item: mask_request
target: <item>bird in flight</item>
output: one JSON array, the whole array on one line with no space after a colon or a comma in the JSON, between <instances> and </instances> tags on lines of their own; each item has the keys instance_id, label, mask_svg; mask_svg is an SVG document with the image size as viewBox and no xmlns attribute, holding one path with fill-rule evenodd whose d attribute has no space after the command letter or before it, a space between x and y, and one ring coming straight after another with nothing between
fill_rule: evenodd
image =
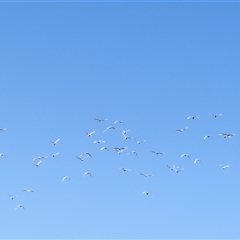
<instances>
[{"instance_id":1,"label":"bird in flight","mask_svg":"<svg viewBox=\"0 0 240 240\"><path fill-rule=\"evenodd\" d=\"M0 128L0 131L5 131L7 129L5 128Z\"/></svg>"},{"instance_id":2,"label":"bird in flight","mask_svg":"<svg viewBox=\"0 0 240 240\"><path fill-rule=\"evenodd\" d=\"M116 130L118 129L113 126L110 126L106 128L103 132L107 132L106 131L111 129Z\"/></svg>"},{"instance_id":3,"label":"bird in flight","mask_svg":"<svg viewBox=\"0 0 240 240\"><path fill-rule=\"evenodd\" d=\"M112 148L116 150L118 154L120 154L125 151L128 147L114 147Z\"/></svg>"},{"instance_id":4,"label":"bird in flight","mask_svg":"<svg viewBox=\"0 0 240 240\"><path fill-rule=\"evenodd\" d=\"M180 158L185 157L186 157L190 158L189 154L185 154L187 153L183 154L180 156Z\"/></svg>"},{"instance_id":5,"label":"bird in flight","mask_svg":"<svg viewBox=\"0 0 240 240\"><path fill-rule=\"evenodd\" d=\"M150 195L152 193L148 192L145 191L141 193L144 195Z\"/></svg>"},{"instance_id":6,"label":"bird in flight","mask_svg":"<svg viewBox=\"0 0 240 240\"><path fill-rule=\"evenodd\" d=\"M29 193L33 193L35 191L27 189L26 189L22 190Z\"/></svg>"},{"instance_id":7,"label":"bird in flight","mask_svg":"<svg viewBox=\"0 0 240 240\"><path fill-rule=\"evenodd\" d=\"M165 165L171 170L175 170L175 166L173 164L173 167L172 167L168 165Z\"/></svg>"},{"instance_id":8,"label":"bird in flight","mask_svg":"<svg viewBox=\"0 0 240 240\"><path fill-rule=\"evenodd\" d=\"M89 172L85 172L83 175L83 177L87 175L90 175L92 178L92 174Z\"/></svg>"},{"instance_id":9,"label":"bird in flight","mask_svg":"<svg viewBox=\"0 0 240 240\"><path fill-rule=\"evenodd\" d=\"M187 117L187 119L199 119L199 117L194 115L192 116Z\"/></svg>"},{"instance_id":10,"label":"bird in flight","mask_svg":"<svg viewBox=\"0 0 240 240\"><path fill-rule=\"evenodd\" d=\"M184 170L184 168L180 169L178 168L180 167L174 167L175 174L176 173L177 173Z\"/></svg>"},{"instance_id":11,"label":"bird in flight","mask_svg":"<svg viewBox=\"0 0 240 240\"><path fill-rule=\"evenodd\" d=\"M0 157L4 157L2 156L6 157L6 155L4 153L0 153Z\"/></svg>"},{"instance_id":12,"label":"bird in flight","mask_svg":"<svg viewBox=\"0 0 240 240\"><path fill-rule=\"evenodd\" d=\"M109 151L107 147L104 147L100 148L100 150L105 150Z\"/></svg>"},{"instance_id":13,"label":"bird in flight","mask_svg":"<svg viewBox=\"0 0 240 240\"><path fill-rule=\"evenodd\" d=\"M219 165L223 170L230 167L230 165L220 165L222 164Z\"/></svg>"},{"instance_id":14,"label":"bird in flight","mask_svg":"<svg viewBox=\"0 0 240 240\"><path fill-rule=\"evenodd\" d=\"M166 153L164 152L157 152L153 150L151 150L151 152L157 155L161 154L162 155Z\"/></svg>"},{"instance_id":15,"label":"bird in flight","mask_svg":"<svg viewBox=\"0 0 240 240\"><path fill-rule=\"evenodd\" d=\"M31 160L33 161L43 159L48 157L46 156L39 156L41 157L37 157Z\"/></svg>"},{"instance_id":16,"label":"bird in flight","mask_svg":"<svg viewBox=\"0 0 240 240\"><path fill-rule=\"evenodd\" d=\"M62 182L63 182L68 179L69 180L71 179L67 176L65 176L62 178Z\"/></svg>"},{"instance_id":17,"label":"bird in flight","mask_svg":"<svg viewBox=\"0 0 240 240\"><path fill-rule=\"evenodd\" d=\"M116 120L114 123L114 124L119 123L123 123L123 121L121 120Z\"/></svg>"},{"instance_id":18,"label":"bird in flight","mask_svg":"<svg viewBox=\"0 0 240 240\"><path fill-rule=\"evenodd\" d=\"M12 196L8 194L8 195L11 201L12 200L13 200L19 196Z\"/></svg>"},{"instance_id":19,"label":"bird in flight","mask_svg":"<svg viewBox=\"0 0 240 240\"><path fill-rule=\"evenodd\" d=\"M41 164L42 160L38 161L40 162L34 163L33 164L37 167Z\"/></svg>"},{"instance_id":20,"label":"bird in flight","mask_svg":"<svg viewBox=\"0 0 240 240\"><path fill-rule=\"evenodd\" d=\"M86 158L88 157L83 158L85 157L82 157L82 153L80 156L77 156L75 157L81 161L85 161L83 160Z\"/></svg>"},{"instance_id":21,"label":"bird in flight","mask_svg":"<svg viewBox=\"0 0 240 240\"><path fill-rule=\"evenodd\" d=\"M230 138L236 135L237 134L225 133L220 133L219 135L224 137L225 138Z\"/></svg>"},{"instance_id":22,"label":"bird in flight","mask_svg":"<svg viewBox=\"0 0 240 240\"><path fill-rule=\"evenodd\" d=\"M53 157L54 157L60 154L58 152L50 155Z\"/></svg>"},{"instance_id":23,"label":"bird in flight","mask_svg":"<svg viewBox=\"0 0 240 240\"><path fill-rule=\"evenodd\" d=\"M219 117L217 116L222 116L222 114L216 114L212 113L214 114L208 114L211 116L215 118Z\"/></svg>"},{"instance_id":24,"label":"bird in flight","mask_svg":"<svg viewBox=\"0 0 240 240\"><path fill-rule=\"evenodd\" d=\"M99 122L107 121L107 119L106 119L92 118L95 120Z\"/></svg>"},{"instance_id":25,"label":"bird in flight","mask_svg":"<svg viewBox=\"0 0 240 240\"><path fill-rule=\"evenodd\" d=\"M207 135L205 135L204 138L204 140L210 138L214 139L211 137L213 136Z\"/></svg>"},{"instance_id":26,"label":"bird in flight","mask_svg":"<svg viewBox=\"0 0 240 240\"><path fill-rule=\"evenodd\" d=\"M128 153L128 155L131 154L135 154L139 159L139 157L136 151L132 151Z\"/></svg>"},{"instance_id":27,"label":"bird in flight","mask_svg":"<svg viewBox=\"0 0 240 240\"><path fill-rule=\"evenodd\" d=\"M149 174L141 173L139 174L145 177L150 177L154 175Z\"/></svg>"},{"instance_id":28,"label":"bird in flight","mask_svg":"<svg viewBox=\"0 0 240 240\"><path fill-rule=\"evenodd\" d=\"M137 140L135 137L134 139L138 145L139 144L140 144L146 141L147 140Z\"/></svg>"},{"instance_id":29,"label":"bird in flight","mask_svg":"<svg viewBox=\"0 0 240 240\"><path fill-rule=\"evenodd\" d=\"M19 205L14 209L16 210L20 208L24 209L25 210L24 206L23 205Z\"/></svg>"},{"instance_id":30,"label":"bird in flight","mask_svg":"<svg viewBox=\"0 0 240 240\"><path fill-rule=\"evenodd\" d=\"M129 169L125 168L121 167L123 168L118 168L125 172L128 171L132 171Z\"/></svg>"},{"instance_id":31,"label":"bird in flight","mask_svg":"<svg viewBox=\"0 0 240 240\"><path fill-rule=\"evenodd\" d=\"M194 161L194 165L195 164L200 161L202 160L200 158L196 158Z\"/></svg>"},{"instance_id":32,"label":"bird in flight","mask_svg":"<svg viewBox=\"0 0 240 240\"><path fill-rule=\"evenodd\" d=\"M54 141L49 141L54 145L56 145L60 139L59 137L58 139Z\"/></svg>"},{"instance_id":33,"label":"bird in flight","mask_svg":"<svg viewBox=\"0 0 240 240\"><path fill-rule=\"evenodd\" d=\"M93 142L94 144L96 143L100 144L98 143L105 143L105 141L103 140L97 140Z\"/></svg>"},{"instance_id":34,"label":"bird in flight","mask_svg":"<svg viewBox=\"0 0 240 240\"><path fill-rule=\"evenodd\" d=\"M188 129L188 125L187 127L180 129L174 129L177 131L182 132Z\"/></svg>"},{"instance_id":35,"label":"bird in flight","mask_svg":"<svg viewBox=\"0 0 240 240\"><path fill-rule=\"evenodd\" d=\"M85 132L89 138L90 137L91 137L92 134L96 132L94 131L90 132L91 133L87 132Z\"/></svg>"}]
</instances>

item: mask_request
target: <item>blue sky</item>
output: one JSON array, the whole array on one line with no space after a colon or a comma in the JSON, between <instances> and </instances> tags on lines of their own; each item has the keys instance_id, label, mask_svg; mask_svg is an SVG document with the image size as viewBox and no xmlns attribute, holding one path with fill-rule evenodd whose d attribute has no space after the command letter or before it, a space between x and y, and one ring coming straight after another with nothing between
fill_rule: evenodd
<instances>
[{"instance_id":1,"label":"blue sky","mask_svg":"<svg viewBox=\"0 0 240 240\"><path fill-rule=\"evenodd\" d=\"M1 82L0 107L1 112L0 127L7 131L0 131L0 153L7 155L0 157L0 214L1 238L73 238L112 238L116 239L145 238L177 239L184 238L239 238L240 207L239 182L240 152L239 129L240 114L238 110L239 94L240 19L239 15L240 3L147 2L129 3L114 2L40 3L0 3ZM139 145L132 139L125 140L121 131L130 129L127 136L146 141ZM93 156L81 161L75 157L87 151ZM37 168L32 158L47 156ZM185 169L177 174L166 166L176 166ZM237 134L231 138L220 137L221 132ZM128 147L120 155L112 147ZM107 118L105 122L98 122L92 118ZM102 132L109 126L113 126L118 129ZM155 156L150 150L166 152ZM188 127L187 131L179 132L174 129ZM210 113L222 113L219 117L213 118ZM104 140L106 143L94 144L94 140ZM59 138L59 142L55 146L50 142ZM152 174L152 177L143 177L140 173ZM32 189L35 193L26 193L23 189ZM85 132L96 131L88 138ZM199 119L186 119L195 114ZM223 170L219 164L231 166ZM70 180L61 181L64 176L69 176ZM108 147L109 151L99 150L104 146ZM92 176L82 176L87 170ZM212 135L209 139L203 140L205 135ZM135 150L139 155L127 154ZM25 209L14 209L21 204ZM180 158L186 152L190 157ZM55 158L50 156L54 153L60 153ZM193 163L196 158L200 158L201 162ZM132 170L123 172L121 167ZM125 123L113 123L119 119ZM17 198L10 200L8 194ZM144 191L151 192L144 196Z\"/></svg>"}]
</instances>

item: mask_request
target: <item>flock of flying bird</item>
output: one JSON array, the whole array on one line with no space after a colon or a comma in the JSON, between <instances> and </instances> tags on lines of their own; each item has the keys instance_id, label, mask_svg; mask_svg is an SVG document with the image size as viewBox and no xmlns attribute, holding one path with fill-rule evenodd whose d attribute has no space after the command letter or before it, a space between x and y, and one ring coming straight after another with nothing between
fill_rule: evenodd
<instances>
[{"instance_id":1,"label":"flock of flying bird","mask_svg":"<svg viewBox=\"0 0 240 240\"><path fill-rule=\"evenodd\" d=\"M122 135L125 140L130 140L130 139L134 140L138 144L142 144L147 140L139 140L134 137L127 136L130 129L127 130L122 130ZM32 159L33 163L38 168L42 162L48 156L41 156ZM75 158L79 159L77 160L84 161L87 157L92 157L91 153L88 152L84 152ZM184 170L184 168L180 168L174 165L172 166L167 165L165 166L176 173L178 173ZM126 151L129 147L112 147L119 155ZM219 135L225 138L230 138L236 135L232 133L220 133ZM104 133L110 130L117 130L117 128L111 125L107 127L107 128L103 130ZM84 132L88 138L92 137L96 131L92 131L90 132ZM158 155L164 155L166 152L160 152L151 150L152 153ZM107 121L107 119L93 118L96 122L103 122ZM96 140L92 142L95 144L101 144L106 142L103 140ZM183 128L178 128L174 131L183 132L189 128L187 127ZM88 176L92 177L92 173L87 171L81 176L83 177ZM60 137L54 141L50 141L54 146L57 145L60 140ZM133 154L138 158L138 153L135 151L131 151L127 153L128 155ZM186 158L184 157L190 158L189 154L185 153L180 155L180 158ZM20 209L20 208L25 210L25 207L21 204L16 206L15 210ZM118 168L124 172L131 171L130 169L123 167ZM140 175L145 177L149 177L153 176L152 174L140 173ZM216 118L223 115L221 114L208 114L214 118ZM223 169L229 168L231 165L224 165L220 164L219 166ZM62 182L65 182L66 180L70 180L70 176L65 176L62 178ZM123 124L123 120L116 120L113 125L119 124ZM200 118L194 115L186 118L188 119L198 119ZM23 192L32 193L35 191L28 189L24 189ZM201 158L196 158L193 163L195 164L201 161ZM15 199L19 196L12 196L8 194L11 201ZM106 151L110 150L104 146L100 148L101 151L106 150ZM51 153L51 157L55 157L60 154L57 152L52 154ZM142 194L146 195L150 195L151 193L147 191L143 191ZM209 135L205 135L203 139L213 138ZM0 157L6 157L5 153L0 153ZM6 131L6 128L0 128L0 131Z\"/></svg>"}]
</instances>

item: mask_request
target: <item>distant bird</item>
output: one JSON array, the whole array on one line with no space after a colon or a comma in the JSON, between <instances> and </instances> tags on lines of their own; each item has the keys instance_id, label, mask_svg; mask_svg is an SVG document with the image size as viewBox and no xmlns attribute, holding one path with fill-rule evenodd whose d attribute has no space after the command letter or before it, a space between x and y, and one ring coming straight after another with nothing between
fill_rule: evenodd
<instances>
[{"instance_id":1,"label":"distant bird","mask_svg":"<svg viewBox=\"0 0 240 240\"><path fill-rule=\"evenodd\" d=\"M200 158L196 158L194 161L194 165L195 164L200 161L202 160Z\"/></svg>"},{"instance_id":2,"label":"distant bird","mask_svg":"<svg viewBox=\"0 0 240 240\"><path fill-rule=\"evenodd\" d=\"M93 142L94 144L96 143L100 144L98 143L105 143L105 141L103 140L97 140Z\"/></svg>"},{"instance_id":3,"label":"distant bird","mask_svg":"<svg viewBox=\"0 0 240 240\"><path fill-rule=\"evenodd\" d=\"M123 134L123 136L125 140L132 139L134 138L132 137L130 137Z\"/></svg>"},{"instance_id":4,"label":"distant bird","mask_svg":"<svg viewBox=\"0 0 240 240\"><path fill-rule=\"evenodd\" d=\"M165 165L171 170L175 170L175 166L172 167L168 165Z\"/></svg>"},{"instance_id":5,"label":"distant bird","mask_svg":"<svg viewBox=\"0 0 240 240\"><path fill-rule=\"evenodd\" d=\"M2 156L6 157L6 155L4 153L0 153L0 157L4 157Z\"/></svg>"},{"instance_id":6,"label":"distant bird","mask_svg":"<svg viewBox=\"0 0 240 240\"><path fill-rule=\"evenodd\" d=\"M14 209L16 210L20 208L24 209L25 210L24 206L23 205L19 205Z\"/></svg>"},{"instance_id":7,"label":"distant bird","mask_svg":"<svg viewBox=\"0 0 240 240\"><path fill-rule=\"evenodd\" d=\"M22 190L29 193L33 193L35 191L27 189L26 189Z\"/></svg>"},{"instance_id":8,"label":"distant bird","mask_svg":"<svg viewBox=\"0 0 240 240\"><path fill-rule=\"evenodd\" d=\"M38 161L40 162L35 163L33 164L37 167L41 164L42 160Z\"/></svg>"},{"instance_id":9,"label":"distant bird","mask_svg":"<svg viewBox=\"0 0 240 240\"><path fill-rule=\"evenodd\" d=\"M96 132L94 131L90 132L91 133L87 132L85 132L89 138L90 137L91 137L92 134Z\"/></svg>"},{"instance_id":10,"label":"distant bird","mask_svg":"<svg viewBox=\"0 0 240 240\"><path fill-rule=\"evenodd\" d=\"M213 137L209 135L205 135L204 138L204 140L210 138L211 138Z\"/></svg>"},{"instance_id":11,"label":"distant bird","mask_svg":"<svg viewBox=\"0 0 240 240\"><path fill-rule=\"evenodd\" d=\"M119 155L120 154L125 151L128 147L113 147L114 151L115 149Z\"/></svg>"},{"instance_id":12,"label":"distant bird","mask_svg":"<svg viewBox=\"0 0 240 240\"><path fill-rule=\"evenodd\" d=\"M59 137L58 139L54 141L49 141L54 145L56 145L60 139Z\"/></svg>"},{"instance_id":13,"label":"distant bird","mask_svg":"<svg viewBox=\"0 0 240 240\"><path fill-rule=\"evenodd\" d=\"M147 140L137 140L135 137L134 140L138 143L136 144L140 144L146 141Z\"/></svg>"},{"instance_id":14,"label":"distant bird","mask_svg":"<svg viewBox=\"0 0 240 240\"><path fill-rule=\"evenodd\" d=\"M187 127L180 129L174 129L177 131L182 132L188 129L188 125Z\"/></svg>"},{"instance_id":15,"label":"distant bird","mask_svg":"<svg viewBox=\"0 0 240 240\"><path fill-rule=\"evenodd\" d=\"M237 134L225 133L220 133L219 135L224 137L225 138L230 138L236 135Z\"/></svg>"},{"instance_id":16,"label":"distant bird","mask_svg":"<svg viewBox=\"0 0 240 240\"><path fill-rule=\"evenodd\" d=\"M180 158L185 157L186 157L190 158L189 154L185 154L187 153L183 154L180 156Z\"/></svg>"},{"instance_id":17,"label":"distant bird","mask_svg":"<svg viewBox=\"0 0 240 240\"><path fill-rule=\"evenodd\" d=\"M125 172L128 171L132 171L129 169L125 168L121 167L123 168L118 168Z\"/></svg>"},{"instance_id":18,"label":"distant bird","mask_svg":"<svg viewBox=\"0 0 240 240\"><path fill-rule=\"evenodd\" d=\"M129 130L123 130L122 133L124 135L128 134L126 133L128 132L132 129L127 129Z\"/></svg>"},{"instance_id":19,"label":"distant bird","mask_svg":"<svg viewBox=\"0 0 240 240\"><path fill-rule=\"evenodd\" d=\"M11 201L12 200L13 200L19 196L10 196L8 193L8 195Z\"/></svg>"},{"instance_id":20,"label":"distant bird","mask_svg":"<svg viewBox=\"0 0 240 240\"><path fill-rule=\"evenodd\" d=\"M222 167L223 170L230 167L230 165L221 165L221 164L218 166Z\"/></svg>"},{"instance_id":21,"label":"distant bird","mask_svg":"<svg viewBox=\"0 0 240 240\"><path fill-rule=\"evenodd\" d=\"M164 152L157 152L153 150L151 150L151 152L157 155L162 154L160 155L164 155L166 153Z\"/></svg>"},{"instance_id":22,"label":"distant bird","mask_svg":"<svg viewBox=\"0 0 240 240\"><path fill-rule=\"evenodd\" d=\"M99 122L107 121L107 119L106 119L92 118L95 120Z\"/></svg>"},{"instance_id":23,"label":"distant bird","mask_svg":"<svg viewBox=\"0 0 240 240\"><path fill-rule=\"evenodd\" d=\"M62 178L62 182L63 182L68 179L69 180L71 179L67 176L65 176Z\"/></svg>"},{"instance_id":24,"label":"distant bird","mask_svg":"<svg viewBox=\"0 0 240 240\"><path fill-rule=\"evenodd\" d=\"M132 151L128 153L128 155L131 154L135 154L139 159L139 157L136 151Z\"/></svg>"},{"instance_id":25,"label":"distant bird","mask_svg":"<svg viewBox=\"0 0 240 240\"><path fill-rule=\"evenodd\" d=\"M109 151L107 147L104 147L100 148L100 150L105 150Z\"/></svg>"},{"instance_id":26,"label":"distant bird","mask_svg":"<svg viewBox=\"0 0 240 240\"><path fill-rule=\"evenodd\" d=\"M180 169L178 168L180 167L175 167L174 169L175 173L177 173L184 170L184 168Z\"/></svg>"},{"instance_id":27,"label":"distant bird","mask_svg":"<svg viewBox=\"0 0 240 240\"><path fill-rule=\"evenodd\" d=\"M85 158L81 157L83 155L79 156L77 156L75 157L81 161L84 161L86 157Z\"/></svg>"},{"instance_id":28,"label":"distant bird","mask_svg":"<svg viewBox=\"0 0 240 240\"><path fill-rule=\"evenodd\" d=\"M92 178L92 174L89 172L85 172L83 175L83 177L87 175L90 175Z\"/></svg>"},{"instance_id":29,"label":"distant bird","mask_svg":"<svg viewBox=\"0 0 240 240\"><path fill-rule=\"evenodd\" d=\"M144 195L150 195L152 193L148 192L145 191L141 193Z\"/></svg>"},{"instance_id":30,"label":"distant bird","mask_svg":"<svg viewBox=\"0 0 240 240\"><path fill-rule=\"evenodd\" d=\"M187 119L199 119L199 117L197 116L191 116L187 117Z\"/></svg>"},{"instance_id":31,"label":"distant bird","mask_svg":"<svg viewBox=\"0 0 240 240\"><path fill-rule=\"evenodd\" d=\"M58 152L50 155L53 157L54 157L60 154Z\"/></svg>"},{"instance_id":32,"label":"distant bird","mask_svg":"<svg viewBox=\"0 0 240 240\"><path fill-rule=\"evenodd\" d=\"M119 123L123 123L123 121L121 120L116 120L114 123L114 124Z\"/></svg>"},{"instance_id":33,"label":"distant bird","mask_svg":"<svg viewBox=\"0 0 240 240\"><path fill-rule=\"evenodd\" d=\"M113 126L110 126L106 128L103 132L107 132L106 131L111 129L116 130L118 129Z\"/></svg>"},{"instance_id":34,"label":"distant bird","mask_svg":"<svg viewBox=\"0 0 240 240\"><path fill-rule=\"evenodd\" d=\"M0 128L0 131L5 131L7 129L5 128Z\"/></svg>"},{"instance_id":35,"label":"distant bird","mask_svg":"<svg viewBox=\"0 0 240 240\"><path fill-rule=\"evenodd\" d=\"M150 177L154 175L149 174L141 173L139 174L145 177Z\"/></svg>"},{"instance_id":36,"label":"distant bird","mask_svg":"<svg viewBox=\"0 0 240 240\"><path fill-rule=\"evenodd\" d=\"M90 157L92 157L92 155L88 152L84 152L84 154Z\"/></svg>"},{"instance_id":37,"label":"distant bird","mask_svg":"<svg viewBox=\"0 0 240 240\"><path fill-rule=\"evenodd\" d=\"M222 116L222 114L216 114L212 113L214 114L208 114L211 116L215 118L219 116Z\"/></svg>"},{"instance_id":38,"label":"distant bird","mask_svg":"<svg viewBox=\"0 0 240 240\"><path fill-rule=\"evenodd\" d=\"M31 160L33 161L43 159L48 157L46 156L39 156L41 157L37 157Z\"/></svg>"}]
</instances>

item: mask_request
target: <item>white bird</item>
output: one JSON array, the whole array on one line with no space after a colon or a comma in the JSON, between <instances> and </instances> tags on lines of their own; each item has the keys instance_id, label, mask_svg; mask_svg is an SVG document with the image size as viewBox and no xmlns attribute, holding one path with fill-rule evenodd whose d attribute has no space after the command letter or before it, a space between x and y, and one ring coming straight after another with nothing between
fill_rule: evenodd
<instances>
[{"instance_id":1,"label":"white bird","mask_svg":"<svg viewBox=\"0 0 240 240\"><path fill-rule=\"evenodd\" d=\"M87 175L90 175L92 178L92 174L89 172L85 172L83 175L83 177Z\"/></svg>"},{"instance_id":2,"label":"white bird","mask_svg":"<svg viewBox=\"0 0 240 240\"><path fill-rule=\"evenodd\" d=\"M78 156L75 157L81 161L85 161L84 160L86 157L85 158L81 157L82 155Z\"/></svg>"},{"instance_id":3,"label":"white bird","mask_svg":"<svg viewBox=\"0 0 240 240\"><path fill-rule=\"evenodd\" d=\"M103 140L97 140L93 142L94 144L96 143L100 144L98 143L105 143L105 141Z\"/></svg>"},{"instance_id":4,"label":"white bird","mask_svg":"<svg viewBox=\"0 0 240 240\"><path fill-rule=\"evenodd\" d=\"M116 130L118 129L113 126L110 126L106 128L103 132L107 132L106 131L111 129Z\"/></svg>"},{"instance_id":5,"label":"white bird","mask_svg":"<svg viewBox=\"0 0 240 240\"><path fill-rule=\"evenodd\" d=\"M187 119L199 119L199 117L197 116L193 116L195 115L187 117Z\"/></svg>"},{"instance_id":6,"label":"white bird","mask_svg":"<svg viewBox=\"0 0 240 240\"><path fill-rule=\"evenodd\" d=\"M150 177L154 175L149 174L141 173L139 174L145 177Z\"/></svg>"},{"instance_id":7,"label":"white bird","mask_svg":"<svg viewBox=\"0 0 240 240\"><path fill-rule=\"evenodd\" d=\"M139 159L139 157L136 151L132 151L128 153L128 155L131 154L135 154Z\"/></svg>"},{"instance_id":8,"label":"white bird","mask_svg":"<svg viewBox=\"0 0 240 240\"><path fill-rule=\"evenodd\" d=\"M194 161L194 165L195 164L199 161L201 161L201 159L200 158L196 158Z\"/></svg>"},{"instance_id":9,"label":"white bird","mask_svg":"<svg viewBox=\"0 0 240 240\"><path fill-rule=\"evenodd\" d=\"M100 148L100 150L105 150L109 151L107 147L104 147Z\"/></svg>"},{"instance_id":10,"label":"white bird","mask_svg":"<svg viewBox=\"0 0 240 240\"><path fill-rule=\"evenodd\" d=\"M95 120L99 122L107 121L107 119L106 119L92 118Z\"/></svg>"},{"instance_id":11,"label":"white bird","mask_svg":"<svg viewBox=\"0 0 240 240\"><path fill-rule=\"evenodd\" d=\"M222 164L218 165L223 168L221 169L225 169L230 167L230 165L220 165Z\"/></svg>"},{"instance_id":12,"label":"white bird","mask_svg":"<svg viewBox=\"0 0 240 240\"><path fill-rule=\"evenodd\" d=\"M92 134L96 132L94 131L90 132L91 133L87 132L85 132L89 138L90 137L91 137Z\"/></svg>"},{"instance_id":13,"label":"white bird","mask_svg":"<svg viewBox=\"0 0 240 240\"><path fill-rule=\"evenodd\" d=\"M132 137L130 137L123 134L123 136L125 140L132 139L134 138Z\"/></svg>"},{"instance_id":14,"label":"white bird","mask_svg":"<svg viewBox=\"0 0 240 240\"><path fill-rule=\"evenodd\" d=\"M50 155L53 157L54 157L60 154L58 152Z\"/></svg>"},{"instance_id":15,"label":"white bird","mask_svg":"<svg viewBox=\"0 0 240 240\"><path fill-rule=\"evenodd\" d=\"M180 129L174 129L177 131L182 132L188 129L188 125L187 127Z\"/></svg>"},{"instance_id":16,"label":"white bird","mask_svg":"<svg viewBox=\"0 0 240 240\"><path fill-rule=\"evenodd\" d=\"M14 209L16 210L20 208L24 209L25 210L24 206L23 205L19 205Z\"/></svg>"},{"instance_id":17,"label":"white bird","mask_svg":"<svg viewBox=\"0 0 240 240\"><path fill-rule=\"evenodd\" d=\"M189 154L185 154L187 153L183 154L180 156L180 158L185 157L186 157L190 158Z\"/></svg>"},{"instance_id":18,"label":"white bird","mask_svg":"<svg viewBox=\"0 0 240 240\"><path fill-rule=\"evenodd\" d=\"M16 196L10 196L8 193L8 195L11 201L12 200L13 200L18 197L18 195Z\"/></svg>"},{"instance_id":19,"label":"white bird","mask_svg":"<svg viewBox=\"0 0 240 240\"><path fill-rule=\"evenodd\" d=\"M219 135L224 137L225 138L230 138L236 135L237 134L225 133L220 133Z\"/></svg>"},{"instance_id":20,"label":"white bird","mask_svg":"<svg viewBox=\"0 0 240 240\"><path fill-rule=\"evenodd\" d=\"M213 136L207 135L205 135L204 138L204 140L210 138L214 139L211 137Z\"/></svg>"},{"instance_id":21,"label":"white bird","mask_svg":"<svg viewBox=\"0 0 240 240\"><path fill-rule=\"evenodd\" d=\"M6 155L4 153L0 153L0 157L4 157L2 156L6 157Z\"/></svg>"},{"instance_id":22,"label":"white bird","mask_svg":"<svg viewBox=\"0 0 240 240\"><path fill-rule=\"evenodd\" d=\"M174 167L175 174L176 173L177 173L184 170L184 168L180 169L178 168L180 167Z\"/></svg>"},{"instance_id":23,"label":"white bird","mask_svg":"<svg viewBox=\"0 0 240 240\"><path fill-rule=\"evenodd\" d=\"M171 170L175 170L175 166L172 167L168 165L165 165Z\"/></svg>"},{"instance_id":24,"label":"white bird","mask_svg":"<svg viewBox=\"0 0 240 240\"><path fill-rule=\"evenodd\" d=\"M134 140L138 143L136 144L140 144L146 141L147 140L137 140L135 137Z\"/></svg>"},{"instance_id":25,"label":"white bird","mask_svg":"<svg viewBox=\"0 0 240 240\"><path fill-rule=\"evenodd\" d=\"M222 116L222 114L216 114L212 113L214 114L208 114L211 116L215 118L219 116Z\"/></svg>"},{"instance_id":26,"label":"white bird","mask_svg":"<svg viewBox=\"0 0 240 240\"><path fill-rule=\"evenodd\" d=\"M164 152L157 152L153 150L151 150L151 152L157 155L162 154L160 155L164 155L166 153Z\"/></svg>"},{"instance_id":27,"label":"white bird","mask_svg":"<svg viewBox=\"0 0 240 240\"><path fill-rule=\"evenodd\" d=\"M118 168L125 172L128 171L132 171L129 169L125 168L121 167L123 168Z\"/></svg>"},{"instance_id":28,"label":"white bird","mask_svg":"<svg viewBox=\"0 0 240 240\"><path fill-rule=\"evenodd\" d=\"M22 190L29 193L33 193L35 191L27 189L26 189Z\"/></svg>"},{"instance_id":29,"label":"white bird","mask_svg":"<svg viewBox=\"0 0 240 240\"><path fill-rule=\"evenodd\" d=\"M41 157L37 157L33 159L31 160L33 161L47 158L47 156L39 156Z\"/></svg>"},{"instance_id":30,"label":"white bird","mask_svg":"<svg viewBox=\"0 0 240 240\"><path fill-rule=\"evenodd\" d=\"M123 130L122 133L124 135L128 134L126 133L128 132L132 129L127 129L129 130Z\"/></svg>"},{"instance_id":31,"label":"white bird","mask_svg":"<svg viewBox=\"0 0 240 240\"><path fill-rule=\"evenodd\" d=\"M7 129L5 128L0 128L0 131L5 131Z\"/></svg>"},{"instance_id":32,"label":"white bird","mask_svg":"<svg viewBox=\"0 0 240 240\"><path fill-rule=\"evenodd\" d=\"M69 180L71 179L67 176L65 176L62 178L62 182L64 182L67 178Z\"/></svg>"},{"instance_id":33,"label":"white bird","mask_svg":"<svg viewBox=\"0 0 240 240\"><path fill-rule=\"evenodd\" d=\"M88 152L84 152L84 154L90 157L92 157L92 155Z\"/></svg>"},{"instance_id":34,"label":"white bird","mask_svg":"<svg viewBox=\"0 0 240 240\"><path fill-rule=\"evenodd\" d=\"M40 162L35 163L33 164L37 167L41 164L42 160L38 161Z\"/></svg>"},{"instance_id":35,"label":"white bird","mask_svg":"<svg viewBox=\"0 0 240 240\"><path fill-rule=\"evenodd\" d=\"M148 192L144 191L144 192L141 193L145 195L150 195L152 193Z\"/></svg>"},{"instance_id":36,"label":"white bird","mask_svg":"<svg viewBox=\"0 0 240 240\"><path fill-rule=\"evenodd\" d=\"M119 123L123 123L123 121L121 120L116 120L114 123L114 124Z\"/></svg>"},{"instance_id":37,"label":"white bird","mask_svg":"<svg viewBox=\"0 0 240 240\"><path fill-rule=\"evenodd\" d=\"M58 139L54 141L49 141L54 145L56 145L60 139L59 137Z\"/></svg>"}]
</instances>

